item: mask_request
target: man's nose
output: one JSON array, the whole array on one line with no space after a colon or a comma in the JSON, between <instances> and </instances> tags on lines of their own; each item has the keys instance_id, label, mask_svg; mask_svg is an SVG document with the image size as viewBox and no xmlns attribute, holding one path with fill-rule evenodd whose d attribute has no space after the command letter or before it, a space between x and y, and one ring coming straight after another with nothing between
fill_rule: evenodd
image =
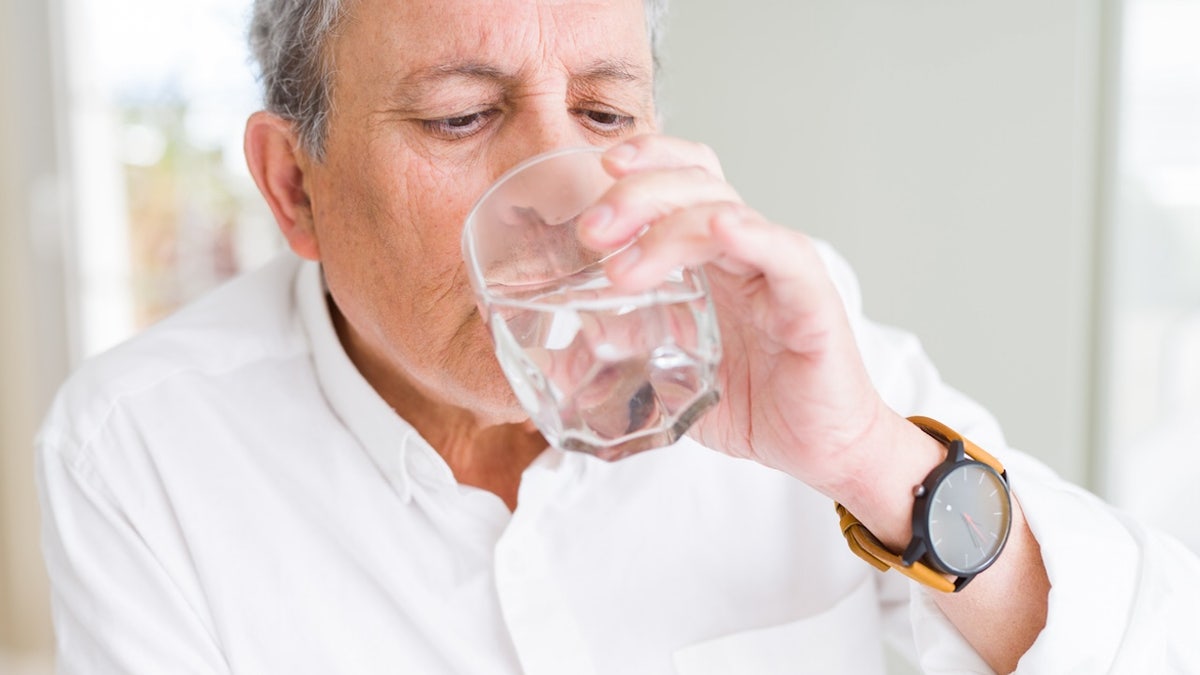
<instances>
[{"instance_id":1,"label":"man's nose","mask_svg":"<svg viewBox=\"0 0 1200 675\"><path fill-rule=\"evenodd\" d=\"M560 103L557 110L528 111L524 116L514 116L506 132L496 139L498 147L494 148L493 178L497 177L518 164L537 155L564 148L594 145L594 138L588 135L576 115Z\"/></svg>"}]
</instances>

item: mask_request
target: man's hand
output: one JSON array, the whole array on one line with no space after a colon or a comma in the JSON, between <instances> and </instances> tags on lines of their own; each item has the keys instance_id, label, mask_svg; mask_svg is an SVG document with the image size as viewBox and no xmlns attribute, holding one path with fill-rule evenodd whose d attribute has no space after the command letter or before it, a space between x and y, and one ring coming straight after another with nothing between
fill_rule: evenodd
<instances>
[{"instance_id":1,"label":"man's hand","mask_svg":"<svg viewBox=\"0 0 1200 675\"><path fill-rule=\"evenodd\" d=\"M719 318L725 353L720 371L721 404L700 421L693 432L707 446L780 469L853 507L866 461L905 422L885 406L867 375L840 298L811 240L802 233L773 224L745 205L725 179L715 154L705 146L664 136L641 136L609 150L604 159L607 170L619 179L613 188L580 219L582 236L593 246L609 248L626 242L648 225L638 242L608 263L607 272L615 284L637 291L656 285L677 265L706 266Z\"/></svg>"},{"instance_id":2,"label":"man's hand","mask_svg":"<svg viewBox=\"0 0 1200 675\"><path fill-rule=\"evenodd\" d=\"M581 236L595 247L616 247L645 231L634 245L610 261L606 270L614 283L634 291L654 286L679 264L706 267L725 345L719 377L723 400L693 429L702 444L782 470L847 506L891 551L902 551L911 538L912 490L944 456L945 448L887 407L869 379L842 302L810 238L772 223L745 205L724 179L717 157L704 146L661 136L641 136L608 150L604 165L619 180L597 204L580 216ZM1003 556L961 593L939 595L937 603L965 637L996 671L1010 672L1040 632L1046 618L1049 584L1038 546L1026 524L1019 503L1014 501L1014 525Z\"/></svg>"}]
</instances>

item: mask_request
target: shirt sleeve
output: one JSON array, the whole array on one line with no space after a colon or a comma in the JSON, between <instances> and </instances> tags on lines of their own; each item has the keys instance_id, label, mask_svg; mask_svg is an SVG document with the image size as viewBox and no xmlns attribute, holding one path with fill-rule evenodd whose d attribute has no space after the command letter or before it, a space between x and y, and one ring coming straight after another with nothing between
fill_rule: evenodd
<instances>
[{"instance_id":1,"label":"shirt sleeve","mask_svg":"<svg viewBox=\"0 0 1200 675\"><path fill-rule=\"evenodd\" d=\"M1139 523L1080 488L1060 480L1044 466L1023 455L1008 450L1004 459L1016 498L1020 500L1030 528L1039 543L1051 586L1046 627L1018 664L1017 673L1200 673L1200 560L1176 540ZM980 662L979 669L959 667L958 655L971 650L933 602L931 591L913 586L912 617L922 668L930 673L989 672Z\"/></svg>"},{"instance_id":2,"label":"shirt sleeve","mask_svg":"<svg viewBox=\"0 0 1200 675\"><path fill-rule=\"evenodd\" d=\"M1046 626L1019 663L1017 673L1200 673L1200 560L1182 544L1115 509L1087 491L1062 479L1034 458L1008 447L996 421L978 404L944 383L914 336L863 318L857 283L847 264L828 248L824 259L845 300L864 359L876 386L890 406L903 415L924 414L941 420L998 457L1006 466L1013 493L1040 548L1051 586ZM907 584L910 596L907 621L898 620L895 602L883 606L890 641L911 640L919 666L926 673L988 673L992 672L932 601L934 592L891 572L886 585ZM910 637L895 633L911 629Z\"/></svg>"},{"instance_id":3,"label":"shirt sleeve","mask_svg":"<svg viewBox=\"0 0 1200 675\"><path fill-rule=\"evenodd\" d=\"M218 674L230 670L201 611L164 568L142 538L136 524L95 473L90 454L64 453L62 440L44 431L38 443L37 477L43 517L43 551L52 586L52 605L57 644L58 673L154 675L165 673Z\"/></svg>"}]
</instances>

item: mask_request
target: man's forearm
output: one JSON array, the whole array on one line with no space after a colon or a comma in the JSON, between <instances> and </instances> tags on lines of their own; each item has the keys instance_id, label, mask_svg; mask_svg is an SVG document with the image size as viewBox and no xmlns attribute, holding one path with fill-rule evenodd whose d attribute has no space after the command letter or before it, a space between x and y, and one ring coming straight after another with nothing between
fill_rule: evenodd
<instances>
[{"instance_id":1,"label":"man's forearm","mask_svg":"<svg viewBox=\"0 0 1200 675\"><path fill-rule=\"evenodd\" d=\"M1050 586L1038 543L1031 533L1015 496L1013 502L1013 523L1008 541L1002 554L990 568L979 575L959 593L939 594L934 598L937 604L977 652L999 673L1009 673L1015 669L1020 658L1031 646L1046 623L1048 594Z\"/></svg>"},{"instance_id":2,"label":"man's forearm","mask_svg":"<svg viewBox=\"0 0 1200 675\"><path fill-rule=\"evenodd\" d=\"M1022 511L1014 496L1012 526L1007 544L994 564L976 577L959 593L936 593L935 602L968 642L993 669L1003 674L1013 671L1021 657L1033 643L1046 622L1049 583L1038 544L1027 526ZM835 498L852 512L889 550L899 553L905 549L912 537L913 490L945 456L945 446L896 414L882 421L861 446L865 457L853 483L840 487Z\"/></svg>"}]
</instances>

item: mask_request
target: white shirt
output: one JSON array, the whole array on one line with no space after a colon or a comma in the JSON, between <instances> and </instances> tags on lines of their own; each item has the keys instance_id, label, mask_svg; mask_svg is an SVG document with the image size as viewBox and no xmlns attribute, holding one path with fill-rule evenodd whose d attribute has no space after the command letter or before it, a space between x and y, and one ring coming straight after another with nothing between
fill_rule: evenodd
<instances>
[{"instance_id":1,"label":"white shirt","mask_svg":"<svg viewBox=\"0 0 1200 675\"><path fill-rule=\"evenodd\" d=\"M885 635L930 673L989 672L922 590L896 573L880 574L848 552L830 501L784 474L686 442L610 464L579 454L548 449L524 472L515 513L491 493L457 484L441 457L373 391L347 358L332 328L318 266L285 256L262 270L241 278L119 348L84 365L61 390L38 440L45 554L51 579L60 671L67 673L623 673L882 673ZM855 281L843 262L827 251L827 264L843 292L873 379L893 409L941 419L1001 457L1043 553L1052 585L1048 626L1022 661L1019 673L1200 673L1200 563L1173 541L1142 528L1006 445L990 416L941 382L913 338L862 319Z\"/></svg>"}]
</instances>

